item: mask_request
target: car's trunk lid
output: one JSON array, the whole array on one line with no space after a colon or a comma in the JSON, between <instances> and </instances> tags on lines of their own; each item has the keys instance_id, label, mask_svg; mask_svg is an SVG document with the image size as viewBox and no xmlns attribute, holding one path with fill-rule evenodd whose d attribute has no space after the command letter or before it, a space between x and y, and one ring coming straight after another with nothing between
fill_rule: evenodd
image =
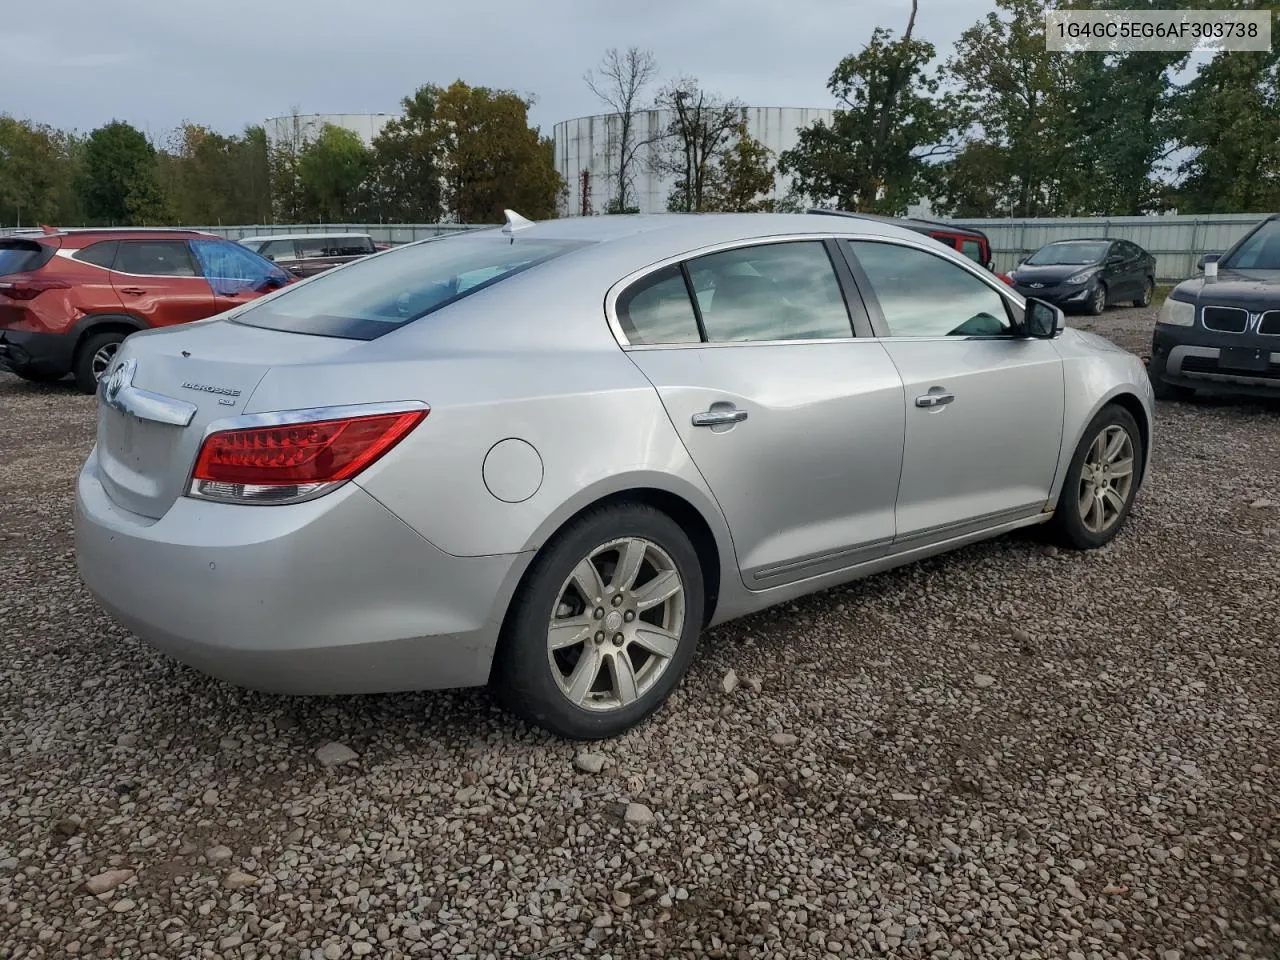
<instances>
[{"instance_id":1,"label":"car's trunk lid","mask_svg":"<svg viewBox=\"0 0 1280 960\"><path fill-rule=\"evenodd\" d=\"M297 335L231 325L223 321L206 321L175 329L130 336L123 347L116 363L100 385L97 445L100 476L108 496L124 510L158 520L186 489L192 467L207 430L213 422L243 413L252 394L272 366L325 361L359 345L350 341Z\"/></svg>"}]
</instances>

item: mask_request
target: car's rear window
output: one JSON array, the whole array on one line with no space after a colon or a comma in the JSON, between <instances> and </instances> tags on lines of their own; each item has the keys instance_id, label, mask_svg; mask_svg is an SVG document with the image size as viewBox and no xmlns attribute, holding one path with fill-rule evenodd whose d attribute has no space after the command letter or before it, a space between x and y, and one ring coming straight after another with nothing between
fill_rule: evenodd
<instances>
[{"instance_id":1,"label":"car's rear window","mask_svg":"<svg viewBox=\"0 0 1280 960\"><path fill-rule=\"evenodd\" d=\"M408 245L322 274L236 315L234 322L273 330L360 340L374 339L476 292L588 244L584 241L553 240L505 235L494 230Z\"/></svg>"},{"instance_id":2,"label":"car's rear window","mask_svg":"<svg viewBox=\"0 0 1280 960\"><path fill-rule=\"evenodd\" d=\"M34 241L14 239L0 239L0 276L35 270L44 265L54 254L54 249Z\"/></svg>"}]
</instances>

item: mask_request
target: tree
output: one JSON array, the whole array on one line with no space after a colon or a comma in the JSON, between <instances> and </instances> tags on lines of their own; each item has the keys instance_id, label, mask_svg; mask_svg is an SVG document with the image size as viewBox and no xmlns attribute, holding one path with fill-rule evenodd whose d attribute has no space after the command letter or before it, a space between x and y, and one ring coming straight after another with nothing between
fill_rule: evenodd
<instances>
[{"instance_id":1,"label":"tree","mask_svg":"<svg viewBox=\"0 0 1280 960\"><path fill-rule=\"evenodd\" d=\"M142 132L122 121L113 121L91 132L85 145L83 168L76 185L89 220L110 225L155 223L165 219L166 214L163 196L158 179L156 151Z\"/></svg>"},{"instance_id":2,"label":"tree","mask_svg":"<svg viewBox=\"0 0 1280 960\"><path fill-rule=\"evenodd\" d=\"M939 95L940 79L927 68L936 55L933 44L912 38L916 16L916 0L903 36L895 40L892 31L878 26L861 52L843 58L829 77L828 88L840 105L829 124L820 120L800 132L797 145L779 158L780 168L793 176L796 191L821 204L832 200L842 209L899 214L924 191L930 158L949 151L954 108L953 98Z\"/></svg>"},{"instance_id":3,"label":"tree","mask_svg":"<svg viewBox=\"0 0 1280 960\"><path fill-rule=\"evenodd\" d=\"M671 116L663 135L663 147L654 162L659 171L675 176L677 182L668 200L668 209L675 212L701 212L704 208L706 190L718 156L738 128L743 116L743 107L737 100L725 100L701 88L696 79L685 77L671 82L658 93L657 106Z\"/></svg>"},{"instance_id":4,"label":"tree","mask_svg":"<svg viewBox=\"0 0 1280 960\"><path fill-rule=\"evenodd\" d=\"M457 223L501 223L504 208L513 209L534 220L556 217L556 201L561 188L561 178L553 165L553 154L537 129L529 126L527 116L532 102L510 91L471 87L459 79L439 96L437 110L443 137L445 207Z\"/></svg>"},{"instance_id":5,"label":"tree","mask_svg":"<svg viewBox=\"0 0 1280 960\"><path fill-rule=\"evenodd\" d=\"M372 145L370 184L370 204L380 220L416 223L432 223L440 220L442 213L442 178L445 137L438 118L438 104L443 91L435 85L424 85L402 100L404 115L387 123Z\"/></svg>"},{"instance_id":6,"label":"tree","mask_svg":"<svg viewBox=\"0 0 1280 960\"><path fill-rule=\"evenodd\" d=\"M298 178L307 207L315 212L320 220L328 222L342 222L353 212L369 168L369 151L359 136L350 130L326 123L315 140L305 144L299 154L297 168Z\"/></svg>"},{"instance_id":7,"label":"tree","mask_svg":"<svg viewBox=\"0 0 1280 960\"><path fill-rule=\"evenodd\" d=\"M775 202L768 197L775 185L776 171L771 161L772 152L749 133L745 121L740 121L731 144L722 149L716 165L709 177L704 200L704 209L727 212L772 212L775 208Z\"/></svg>"},{"instance_id":8,"label":"tree","mask_svg":"<svg viewBox=\"0 0 1280 960\"><path fill-rule=\"evenodd\" d=\"M0 225L28 226L38 223L80 223L80 212L73 186L79 161L80 143L75 137L47 126L0 115Z\"/></svg>"},{"instance_id":9,"label":"tree","mask_svg":"<svg viewBox=\"0 0 1280 960\"><path fill-rule=\"evenodd\" d=\"M652 52L633 46L622 53L615 47L608 50L595 70L587 72L584 78L590 90L611 109L610 118L617 127L609 126L608 156L611 167L609 175L616 187L608 206L609 212L639 212L632 206L630 192L639 151L650 142L638 136L636 119L643 91L656 76L658 63Z\"/></svg>"},{"instance_id":10,"label":"tree","mask_svg":"<svg viewBox=\"0 0 1280 960\"><path fill-rule=\"evenodd\" d=\"M990 196L991 206L972 215L1055 216L1070 210L1072 195L1087 172L1090 160L1061 135L1077 111L1089 108L1073 100L1072 55L1046 51L1045 25L1047 11L1056 5L1052 0L995 0L996 10L962 34L947 70L962 91L956 114L966 141L956 157L938 172L940 207L956 211L965 195L974 200L972 186L965 181L977 169L985 169L984 176L1001 187ZM980 168L978 157L989 166Z\"/></svg>"},{"instance_id":11,"label":"tree","mask_svg":"<svg viewBox=\"0 0 1280 960\"><path fill-rule=\"evenodd\" d=\"M1190 155L1175 168L1180 180L1172 194L1180 213L1250 213L1270 211L1280 207L1280 80L1276 52L1220 52L1172 99L1171 112L1178 145Z\"/></svg>"},{"instance_id":12,"label":"tree","mask_svg":"<svg viewBox=\"0 0 1280 960\"><path fill-rule=\"evenodd\" d=\"M226 136L199 125L187 123L176 130L167 148L158 155L160 181L172 215L181 223L198 224L266 222L271 216L269 181L265 132L260 126L247 128L243 137Z\"/></svg>"}]
</instances>

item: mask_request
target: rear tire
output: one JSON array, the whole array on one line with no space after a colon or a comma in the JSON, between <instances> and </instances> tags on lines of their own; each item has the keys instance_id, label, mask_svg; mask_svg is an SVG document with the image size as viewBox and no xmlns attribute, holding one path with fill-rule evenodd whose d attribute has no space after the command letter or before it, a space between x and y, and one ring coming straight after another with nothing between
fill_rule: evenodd
<instances>
[{"instance_id":1,"label":"rear tire","mask_svg":"<svg viewBox=\"0 0 1280 960\"><path fill-rule=\"evenodd\" d=\"M1049 525L1054 538L1063 546L1079 550L1097 549L1110 542L1124 526L1133 504L1145 466L1145 455L1137 422L1127 410L1115 403L1102 409L1089 424L1073 455L1055 511Z\"/></svg>"},{"instance_id":2,"label":"rear tire","mask_svg":"<svg viewBox=\"0 0 1280 960\"><path fill-rule=\"evenodd\" d=\"M1138 298L1133 301L1134 307L1144 308L1149 307L1153 299L1154 289L1154 280L1149 277L1144 280L1143 294Z\"/></svg>"},{"instance_id":3,"label":"rear tire","mask_svg":"<svg viewBox=\"0 0 1280 960\"><path fill-rule=\"evenodd\" d=\"M544 546L512 599L494 659L491 684L500 703L512 713L559 736L578 741L616 737L656 712L681 680L694 656L704 611L703 578L695 548L677 524L663 512L645 504L616 504L595 508L571 523ZM679 590L659 602L648 602L674 588Z\"/></svg>"},{"instance_id":4,"label":"rear tire","mask_svg":"<svg viewBox=\"0 0 1280 960\"><path fill-rule=\"evenodd\" d=\"M127 334L120 332L105 332L87 337L80 345L76 354L73 371L77 388L83 393L92 394L96 392L98 379L109 366Z\"/></svg>"}]
</instances>

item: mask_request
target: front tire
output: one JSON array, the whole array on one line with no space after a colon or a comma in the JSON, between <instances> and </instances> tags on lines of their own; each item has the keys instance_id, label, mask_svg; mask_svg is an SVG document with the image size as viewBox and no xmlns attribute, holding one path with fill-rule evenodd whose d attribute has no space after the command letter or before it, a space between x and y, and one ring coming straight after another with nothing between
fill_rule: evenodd
<instances>
[{"instance_id":1,"label":"front tire","mask_svg":"<svg viewBox=\"0 0 1280 960\"><path fill-rule=\"evenodd\" d=\"M512 601L495 656L491 683L500 702L512 713L559 736L578 741L615 737L640 723L659 709L683 676L694 656L704 614L703 577L695 548L680 527L663 512L645 504L616 504L593 509L562 530L541 550Z\"/></svg>"},{"instance_id":2,"label":"front tire","mask_svg":"<svg viewBox=\"0 0 1280 960\"><path fill-rule=\"evenodd\" d=\"M1087 310L1090 315L1096 316L1101 314L1105 311L1107 304L1107 289L1104 283L1098 282L1090 298L1087 306Z\"/></svg>"},{"instance_id":3,"label":"front tire","mask_svg":"<svg viewBox=\"0 0 1280 960\"><path fill-rule=\"evenodd\" d=\"M1133 416L1120 405L1111 404L1103 408L1089 425L1075 451L1050 525L1056 539L1064 546L1079 550L1097 549L1113 540L1127 519L1143 473L1145 457L1138 426Z\"/></svg>"},{"instance_id":4,"label":"front tire","mask_svg":"<svg viewBox=\"0 0 1280 960\"><path fill-rule=\"evenodd\" d=\"M98 380L108 369L126 335L120 332L106 332L90 336L81 343L77 351L73 369L76 386L83 394L92 394L96 392Z\"/></svg>"}]
</instances>

